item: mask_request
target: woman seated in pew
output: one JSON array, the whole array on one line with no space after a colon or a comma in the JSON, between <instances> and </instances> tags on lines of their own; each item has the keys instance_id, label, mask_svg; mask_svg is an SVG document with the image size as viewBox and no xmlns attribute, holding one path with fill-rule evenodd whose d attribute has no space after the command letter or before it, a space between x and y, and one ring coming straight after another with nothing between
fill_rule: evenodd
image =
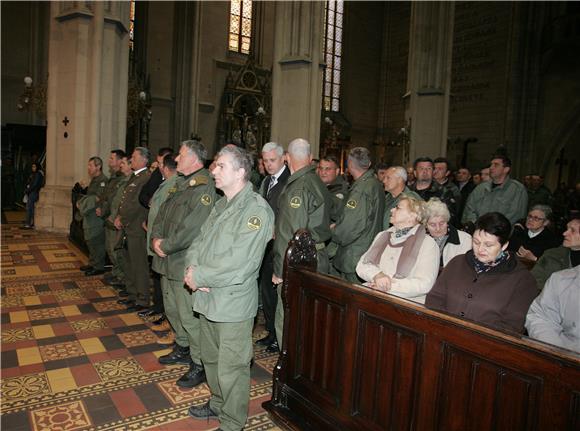
<instances>
[{"instance_id":1,"label":"woman seated in pew","mask_svg":"<svg viewBox=\"0 0 580 431\"><path fill-rule=\"evenodd\" d=\"M439 247L440 255L440 269L446 266L451 259L459 254L463 254L472 249L472 238L468 233L457 230L454 226L449 225L450 215L447 205L437 198L432 198L425 204L426 216L426 228L428 233L435 241Z\"/></svg>"},{"instance_id":2,"label":"woman seated in pew","mask_svg":"<svg viewBox=\"0 0 580 431\"><path fill-rule=\"evenodd\" d=\"M401 198L396 207L391 210L390 222L392 226L388 229L378 234L369 248L359 261L356 269L359 276L366 281L365 285L372 288L421 303L425 302L425 296L435 282L439 267L439 248L433 239L427 234L422 222L424 218L424 203L412 197L405 196Z\"/></svg>"},{"instance_id":3,"label":"woman seated in pew","mask_svg":"<svg viewBox=\"0 0 580 431\"><path fill-rule=\"evenodd\" d=\"M518 223L515 224L508 249L516 254L521 259L532 266L543 254L545 250L557 247L561 245L561 238L551 231L549 228L552 211L550 207L545 205L535 205L529 211L525 221L525 226Z\"/></svg>"},{"instance_id":4,"label":"woman seated in pew","mask_svg":"<svg viewBox=\"0 0 580 431\"><path fill-rule=\"evenodd\" d=\"M530 273L512 252L507 251L511 227L509 220L499 212L483 214L476 222L471 252L454 257L444 269L426 298L425 306L503 330L508 330L523 333L525 318L530 305L539 292L535 280Z\"/></svg>"}]
</instances>

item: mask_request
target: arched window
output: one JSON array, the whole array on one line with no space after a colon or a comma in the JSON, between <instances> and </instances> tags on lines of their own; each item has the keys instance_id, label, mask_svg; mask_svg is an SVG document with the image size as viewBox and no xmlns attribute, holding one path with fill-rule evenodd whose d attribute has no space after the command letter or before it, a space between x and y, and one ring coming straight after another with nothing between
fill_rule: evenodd
<instances>
[{"instance_id":1,"label":"arched window","mask_svg":"<svg viewBox=\"0 0 580 431\"><path fill-rule=\"evenodd\" d=\"M229 50L249 55L250 51L252 32L252 0L231 0L230 5L229 47Z\"/></svg>"},{"instance_id":2,"label":"arched window","mask_svg":"<svg viewBox=\"0 0 580 431\"><path fill-rule=\"evenodd\" d=\"M329 0L326 2L325 17L325 30L324 55L326 66L324 74L323 99L323 110L339 112L341 63L342 45L343 13L343 0Z\"/></svg>"}]
</instances>

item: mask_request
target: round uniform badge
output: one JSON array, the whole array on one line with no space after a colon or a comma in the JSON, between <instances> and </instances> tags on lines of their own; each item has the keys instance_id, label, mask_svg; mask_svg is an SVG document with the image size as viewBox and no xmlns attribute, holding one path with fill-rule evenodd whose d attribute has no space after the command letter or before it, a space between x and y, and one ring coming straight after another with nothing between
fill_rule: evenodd
<instances>
[{"instance_id":1,"label":"round uniform badge","mask_svg":"<svg viewBox=\"0 0 580 431\"><path fill-rule=\"evenodd\" d=\"M347 201L346 206L347 207L351 209L355 209L357 205L357 201L352 199Z\"/></svg>"},{"instance_id":2,"label":"round uniform badge","mask_svg":"<svg viewBox=\"0 0 580 431\"><path fill-rule=\"evenodd\" d=\"M340 199L342 199L340 200L344 199L344 194L342 193L337 193L335 196Z\"/></svg>"},{"instance_id":3,"label":"round uniform badge","mask_svg":"<svg viewBox=\"0 0 580 431\"><path fill-rule=\"evenodd\" d=\"M207 194L205 194L201 196L200 200L203 205L207 206L211 204L211 197Z\"/></svg>"},{"instance_id":4,"label":"round uniform badge","mask_svg":"<svg viewBox=\"0 0 580 431\"><path fill-rule=\"evenodd\" d=\"M248 220L247 225L250 230L259 230L261 226L261 219L257 216L251 216Z\"/></svg>"},{"instance_id":5,"label":"round uniform badge","mask_svg":"<svg viewBox=\"0 0 580 431\"><path fill-rule=\"evenodd\" d=\"M301 205L301 198L297 196L295 196L290 199L290 207L296 209L300 207Z\"/></svg>"},{"instance_id":6,"label":"round uniform badge","mask_svg":"<svg viewBox=\"0 0 580 431\"><path fill-rule=\"evenodd\" d=\"M189 184L190 186L194 186L198 183L197 182L196 178L194 178L190 180Z\"/></svg>"}]
</instances>

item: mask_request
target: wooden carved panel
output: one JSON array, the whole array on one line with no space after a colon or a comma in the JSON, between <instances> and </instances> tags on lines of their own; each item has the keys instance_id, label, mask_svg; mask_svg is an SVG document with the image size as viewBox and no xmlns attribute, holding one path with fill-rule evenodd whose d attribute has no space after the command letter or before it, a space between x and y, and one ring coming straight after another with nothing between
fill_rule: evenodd
<instances>
[{"instance_id":1,"label":"wooden carved panel","mask_svg":"<svg viewBox=\"0 0 580 431\"><path fill-rule=\"evenodd\" d=\"M411 429L420 370L419 364L422 354L423 337L421 333L415 332L379 317L362 312L359 316L353 397L351 414L355 417L360 426L365 429Z\"/></svg>"},{"instance_id":2,"label":"wooden carved panel","mask_svg":"<svg viewBox=\"0 0 580 431\"><path fill-rule=\"evenodd\" d=\"M444 359L440 377L437 412L438 418L438 429L453 430L529 430L536 429L542 383L538 378L522 374L450 346L446 345L443 350Z\"/></svg>"},{"instance_id":3,"label":"wooden carved panel","mask_svg":"<svg viewBox=\"0 0 580 431\"><path fill-rule=\"evenodd\" d=\"M311 316L304 320L297 338L297 359L293 377L300 385L304 385L319 402L325 404L330 404L335 407L339 405L340 401L341 386L340 382L343 356L343 332L345 309L343 305L334 302L328 298L314 294L310 291L306 291L302 298L298 315L298 320L303 316Z\"/></svg>"}]
</instances>

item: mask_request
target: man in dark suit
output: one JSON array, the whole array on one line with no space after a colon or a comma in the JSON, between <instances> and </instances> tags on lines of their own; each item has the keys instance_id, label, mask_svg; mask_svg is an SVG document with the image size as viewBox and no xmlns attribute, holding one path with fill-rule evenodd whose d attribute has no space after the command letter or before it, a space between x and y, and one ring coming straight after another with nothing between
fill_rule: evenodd
<instances>
[{"instance_id":1,"label":"man in dark suit","mask_svg":"<svg viewBox=\"0 0 580 431\"><path fill-rule=\"evenodd\" d=\"M147 167L149 163L150 154L148 149L144 147L136 147L131 158L131 165L134 172L129 179L122 196L117 216L114 222L116 228L123 231L126 236L126 248L125 252L126 268L126 286L128 294L127 299L118 302L128 306L128 311L142 311L149 307L150 298L149 283L149 270L146 239L146 232L143 228L143 222L147 219L148 209L142 206L139 200L139 195L143 187L149 179L150 173Z\"/></svg>"},{"instance_id":2,"label":"man in dark suit","mask_svg":"<svg viewBox=\"0 0 580 431\"><path fill-rule=\"evenodd\" d=\"M273 142L266 143L262 150L262 156L265 169L269 175L262 181L259 192L267 201L271 207L276 218L278 215L278 198L286 182L290 175L290 171L285 164L284 150L282 146ZM277 297L276 286L272 285L273 263L273 240L270 240L267 246L260 272L259 284L265 321L265 326L268 332L267 336L257 341L257 344L267 346L267 351L272 352L276 352L279 348L274 326L277 301Z\"/></svg>"}]
</instances>

